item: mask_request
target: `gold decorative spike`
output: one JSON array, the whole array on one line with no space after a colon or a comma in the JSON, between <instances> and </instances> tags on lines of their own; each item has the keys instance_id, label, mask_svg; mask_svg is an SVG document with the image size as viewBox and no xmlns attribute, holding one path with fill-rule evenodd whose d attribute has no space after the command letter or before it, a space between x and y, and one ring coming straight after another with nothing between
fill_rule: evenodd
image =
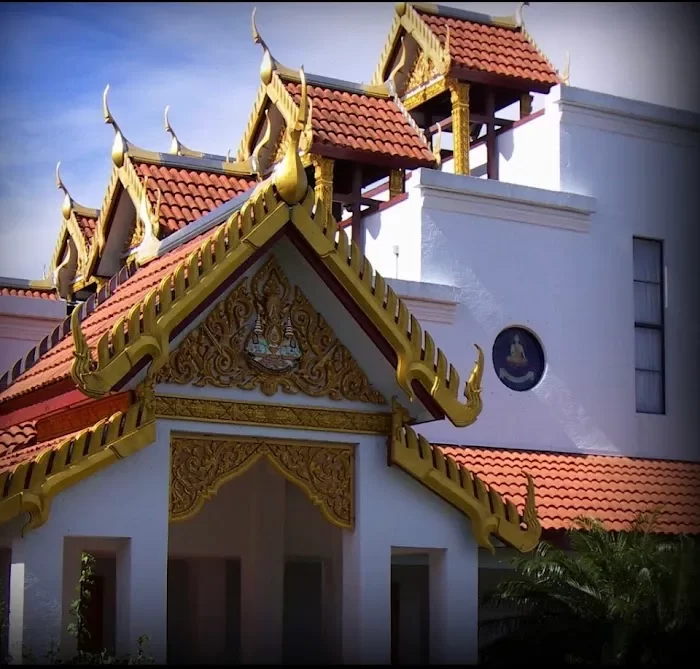
<instances>
[{"instance_id":1,"label":"gold decorative spike","mask_svg":"<svg viewBox=\"0 0 700 669\"><path fill-rule=\"evenodd\" d=\"M532 113L533 96L528 93L522 93L520 100L520 119L524 118Z\"/></svg>"},{"instance_id":2,"label":"gold decorative spike","mask_svg":"<svg viewBox=\"0 0 700 669\"><path fill-rule=\"evenodd\" d=\"M71 214L73 202L71 197L60 176L60 161L58 161L56 167L56 182L57 188L63 192L65 196L62 205L62 214L64 219L68 219Z\"/></svg>"},{"instance_id":3,"label":"gold decorative spike","mask_svg":"<svg viewBox=\"0 0 700 669\"><path fill-rule=\"evenodd\" d=\"M470 138L469 84L450 79L449 85L452 106L454 170L455 174L466 175L470 174L469 158Z\"/></svg>"},{"instance_id":4,"label":"gold decorative spike","mask_svg":"<svg viewBox=\"0 0 700 669\"><path fill-rule=\"evenodd\" d=\"M211 499L225 483L241 475L260 459L265 458L288 480L299 488L332 525L351 530L354 525L354 449L353 445L244 437L233 438L205 436L192 437L181 435L171 439L171 471L170 520L174 522L192 518L203 506L207 499Z\"/></svg>"},{"instance_id":5,"label":"gold decorative spike","mask_svg":"<svg viewBox=\"0 0 700 669\"><path fill-rule=\"evenodd\" d=\"M123 166L126 153L128 149L128 145L123 135L108 106L108 95L110 86L108 83L103 94L103 115L105 123L112 125L115 131L115 135L112 147L111 156L114 164L119 168Z\"/></svg>"},{"instance_id":6,"label":"gold decorative spike","mask_svg":"<svg viewBox=\"0 0 700 669\"><path fill-rule=\"evenodd\" d=\"M168 112L169 114L169 105L166 105L164 113L164 123L166 132L171 135L172 140L169 152L174 155L188 155L193 152L187 149L179 140L169 121Z\"/></svg>"},{"instance_id":7,"label":"gold decorative spike","mask_svg":"<svg viewBox=\"0 0 700 669\"><path fill-rule=\"evenodd\" d=\"M67 299L72 291L72 283L77 271L78 261L78 254L77 247L71 236L68 236L66 243L66 255L59 265L56 266L53 273L53 282L56 287L58 295L63 299Z\"/></svg>"},{"instance_id":8,"label":"gold decorative spike","mask_svg":"<svg viewBox=\"0 0 700 669\"><path fill-rule=\"evenodd\" d=\"M388 81L394 86L394 90L396 90L396 77L401 70L405 66L407 57L405 45L405 37L401 36L400 45L399 55L395 66L388 77Z\"/></svg>"},{"instance_id":9,"label":"gold decorative spike","mask_svg":"<svg viewBox=\"0 0 700 669\"><path fill-rule=\"evenodd\" d=\"M287 148L285 156L277 169L273 178L273 182L279 195L287 204L292 205L299 203L306 195L308 184L305 171L299 155L299 145L301 136L306 126L308 115L308 97L306 80L303 65L299 72L301 83L301 98L295 123L288 129Z\"/></svg>"},{"instance_id":10,"label":"gold decorative spike","mask_svg":"<svg viewBox=\"0 0 700 669\"><path fill-rule=\"evenodd\" d=\"M269 117L269 111L267 108L264 113L265 117L265 129L260 140L255 147L251 156L251 165L253 170L257 175L260 182L264 172L264 167L261 165L259 157L260 153L269 143L271 136L271 123Z\"/></svg>"},{"instance_id":11,"label":"gold decorative spike","mask_svg":"<svg viewBox=\"0 0 700 669\"><path fill-rule=\"evenodd\" d=\"M85 338L81 328L80 313L81 308L75 307L71 315L71 331L73 340L74 348L73 356L74 360L71 371L71 375L74 381L80 390L91 397L98 397L105 393L94 393L88 390L87 379L90 374L97 370L97 362L93 359L91 350Z\"/></svg>"},{"instance_id":12,"label":"gold decorative spike","mask_svg":"<svg viewBox=\"0 0 700 669\"><path fill-rule=\"evenodd\" d=\"M259 389L268 397L278 392L378 404L386 404L382 395L373 389L367 377L321 315L316 312L298 287L293 289L285 275L272 257L251 279L242 281L196 330L189 334L158 374L158 382L254 390Z\"/></svg>"}]
</instances>

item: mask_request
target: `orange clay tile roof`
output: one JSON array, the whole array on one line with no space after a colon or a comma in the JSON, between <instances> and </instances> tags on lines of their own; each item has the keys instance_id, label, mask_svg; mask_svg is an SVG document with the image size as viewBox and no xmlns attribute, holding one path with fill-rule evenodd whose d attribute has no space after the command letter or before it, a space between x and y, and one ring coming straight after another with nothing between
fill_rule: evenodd
<instances>
[{"instance_id":1,"label":"orange clay tile roof","mask_svg":"<svg viewBox=\"0 0 700 669\"><path fill-rule=\"evenodd\" d=\"M529 452L489 448L441 446L443 451L481 477L487 483L519 505L525 504L522 472L530 473L534 477L538 515L544 529L567 529L577 515L597 516L610 530L623 530L638 512L649 512L658 506L662 507L658 530L663 533L685 533L700 534L700 463L622 457L618 456L572 455L557 453Z\"/></svg>"},{"instance_id":2,"label":"orange clay tile roof","mask_svg":"<svg viewBox=\"0 0 700 669\"><path fill-rule=\"evenodd\" d=\"M450 52L454 63L465 68L482 72L555 85L559 82L556 71L548 61L528 39L522 30L478 23L463 19L424 13L414 8L444 46L448 25L450 30Z\"/></svg>"},{"instance_id":3,"label":"orange clay tile roof","mask_svg":"<svg viewBox=\"0 0 700 669\"><path fill-rule=\"evenodd\" d=\"M91 243L94 236L97 224L97 218L94 218L77 214L75 215L79 228L88 244Z\"/></svg>"},{"instance_id":4,"label":"orange clay tile roof","mask_svg":"<svg viewBox=\"0 0 700 669\"><path fill-rule=\"evenodd\" d=\"M215 233L218 228L201 235L178 247L141 268L120 285L83 320L82 329L89 345L94 348L99 338L118 317L128 312L130 308L144 298L147 291L158 285L165 272L184 258L208 237ZM29 369L21 374L10 386L0 393L0 403L70 377L73 355L73 337L68 333L56 345L51 348Z\"/></svg>"},{"instance_id":5,"label":"orange clay tile roof","mask_svg":"<svg viewBox=\"0 0 700 669\"><path fill-rule=\"evenodd\" d=\"M13 450L4 451L0 450L0 474L13 468L20 463L25 462L37 456L46 449L51 448L55 448L79 433L75 433L67 434L63 436L39 443L30 443L17 447Z\"/></svg>"},{"instance_id":6,"label":"orange clay tile roof","mask_svg":"<svg viewBox=\"0 0 700 669\"><path fill-rule=\"evenodd\" d=\"M55 289L35 289L37 288L26 289L0 286L0 296L12 296L36 298L51 300L57 300L58 298Z\"/></svg>"},{"instance_id":7,"label":"orange clay tile roof","mask_svg":"<svg viewBox=\"0 0 700 669\"><path fill-rule=\"evenodd\" d=\"M351 92L309 85L308 96L312 103L312 127L314 135L314 143L333 147L395 158L402 158L414 161L416 165L432 166L435 161L431 151L403 115L393 100ZM300 84L290 82L285 85L297 106L300 102Z\"/></svg>"},{"instance_id":8,"label":"orange clay tile roof","mask_svg":"<svg viewBox=\"0 0 700 669\"><path fill-rule=\"evenodd\" d=\"M202 171L196 171L179 168L168 167L134 161L134 165L140 177L148 177L147 189L150 202L155 208L158 198L158 188L161 192L160 219L161 228L165 236L184 227L255 185L256 181L254 177L245 177Z\"/></svg>"},{"instance_id":9,"label":"orange clay tile roof","mask_svg":"<svg viewBox=\"0 0 700 669\"><path fill-rule=\"evenodd\" d=\"M17 450L35 444L37 435L36 430L36 421L27 421L0 431L0 460L11 453Z\"/></svg>"}]
</instances>

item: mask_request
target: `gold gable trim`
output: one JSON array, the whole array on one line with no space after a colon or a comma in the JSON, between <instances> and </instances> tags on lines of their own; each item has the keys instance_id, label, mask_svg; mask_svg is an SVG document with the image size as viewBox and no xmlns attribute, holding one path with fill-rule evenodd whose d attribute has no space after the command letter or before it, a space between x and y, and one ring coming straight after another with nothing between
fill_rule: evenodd
<instances>
[{"instance_id":1,"label":"gold gable trim","mask_svg":"<svg viewBox=\"0 0 700 669\"><path fill-rule=\"evenodd\" d=\"M196 436L182 434L171 437L171 465L170 522L186 520L195 516L208 500L212 498L225 483L242 475L262 458L266 459L288 480L298 487L332 525L345 529L352 529L354 525L354 500L355 454L353 445L247 437Z\"/></svg>"},{"instance_id":2,"label":"gold gable trim","mask_svg":"<svg viewBox=\"0 0 700 669\"><path fill-rule=\"evenodd\" d=\"M534 481L527 473L527 494L524 512L522 518L511 500L506 500L494 489L486 486L477 475L460 465L405 424L407 412L395 403L392 433L389 443L390 462L398 466L433 492L470 518L472 525L472 532L478 544L493 553L495 549L488 535L493 535L521 552L528 552L535 548L540 539L542 530L536 511Z\"/></svg>"},{"instance_id":3,"label":"gold gable trim","mask_svg":"<svg viewBox=\"0 0 700 669\"><path fill-rule=\"evenodd\" d=\"M155 398L154 410L156 417L203 422L219 422L268 427L305 429L309 430L358 434L388 435L391 430L391 414L305 406L237 401L158 394Z\"/></svg>"},{"instance_id":4,"label":"gold gable trim","mask_svg":"<svg viewBox=\"0 0 700 669\"><path fill-rule=\"evenodd\" d=\"M270 258L252 277L242 279L198 327L192 331L169 357L168 362L157 374L155 382L261 391L268 397L278 392L378 404L386 404L386 400L371 385L367 377L321 315L317 313L299 288L292 286L274 258ZM256 358L256 346L263 352Z\"/></svg>"},{"instance_id":5,"label":"gold gable trim","mask_svg":"<svg viewBox=\"0 0 700 669\"><path fill-rule=\"evenodd\" d=\"M45 449L32 458L19 464L13 470L0 473L0 526L25 512L30 513L30 519L22 531L38 528L48 520L52 500L58 493L153 442L156 434L152 411L146 402L136 402L124 412L118 412L107 419L102 419L93 426L67 438L55 448Z\"/></svg>"}]
</instances>

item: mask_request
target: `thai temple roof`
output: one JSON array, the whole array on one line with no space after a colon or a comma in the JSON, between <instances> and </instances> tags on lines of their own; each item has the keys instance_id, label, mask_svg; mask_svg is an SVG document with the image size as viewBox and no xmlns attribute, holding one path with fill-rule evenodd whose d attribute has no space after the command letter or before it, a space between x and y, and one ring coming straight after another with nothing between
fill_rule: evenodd
<instances>
[{"instance_id":1,"label":"thai temple roof","mask_svg":"<svg viewBox=\"0 0 700 669\"><path fill-rule=\"evenodd\" d=\"M433 5L400 3L370 85L297 72L276 62L253 22L253 38L263 49L260 85L236 159L191 150L180 141L165 115L165 130L173 137L169 154L145 150L130 143L108 109L106 89L103 100L103 119L115 129L111 152L114 165L99 209L74 203L57 170L57 186L65 193L59 234L51 266L52 280L22 284L0 278L0 293L80 302L68 318L0 378L0 504L32 485L33 469L19 469L41 461L47 475L56 464L42 453L66 451L65 467L107 443L86 446L86 434L120 411L135 417L133 392L121 390L145 363L148 328L161 328L166 343L208 305L212 285L227 286L250 262L239 240L254 234L258 250L271 242L287 219L275 218L275 208L308 207L306 170L323 159L336 161L336 189L340 194L351 180L351 168L361 165L366 177L363 187L396 172L440 165L440 157L410 111L426 103L433 115L445 106L448 79L472 83L474 106L482 103L480 86L497 86L497 109L511 103L525 92L547 92L563 79L524 29L521 6L514 17L496 18ZM429 457L434 468L444 453L451 464L442 473L449 488L449 467L466 466L480 475L485 483L528 509L532 502L509 472L525 469L538 479L540 524L546 529L562 529L571 521L569 508L594 510L615 528L633 513L634 501L662 496L675 506L663 530L700 532L699 499L700 465L595 456L570 456L445 445L410 451L412 436L396 451L410 469L410 459ZM339 281L337 292L352 291L352 298L376 324L393 308L393 323L384 325L422 367L421 391L435 418L449 417L457 426L472 423L481 408L458 401L459 378L444 356L384 281L376 276L358 248L341 233L335 241L336 221L318 200L318 183L316 189L316 227L296 227L309 256ZM467 397L478 397L483 354L467 384ZM120 418L119 435L132 424Z\"/></svg>"}]
</instances>

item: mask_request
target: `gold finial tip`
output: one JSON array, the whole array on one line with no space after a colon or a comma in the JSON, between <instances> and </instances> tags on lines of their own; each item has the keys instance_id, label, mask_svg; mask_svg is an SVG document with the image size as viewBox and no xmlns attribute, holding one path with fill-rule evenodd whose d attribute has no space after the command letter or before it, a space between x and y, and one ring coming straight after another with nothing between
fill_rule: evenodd
<instances>
[{"instance_id":1,"label":"gold finial tip","mask_svg":"<svg viewBox=\"0 0 700 669\"><path fill-rule=\"evenodd\" d=\"M107 84L104 90L103 95L103 114L105 123L109 123L114 122L110 112L108 105L108 94L111 85Z\"/></svg>"},{"instance_id":2,"label":"gold finial tip","mask_svg":"<svg viewBox=\"0 0 700 669\"><path fill-rule=\"evenodd\" d=\"M253 42L257 44L261 42L261 37L257 27L255 17L256 19L257 6L253 6L252 15L251 19L252 23L252 32Z\"/></svg>"},{"instance_id":3,"label":"gold finial tip","mask_svg":"<svg viewBox=\"0 0 700 669\"><path fill-rule=\"evenodd\" d=\"M272 75L274 68L274 66L271 55L267 47L264 52L262 63L261 62L260 74L263 84L269 85L272 80Z\"/></svg>"},{"instance_id":4,"label":"gold finial tip","mask_svg":"<svg viewBox=\"0 0 700 669\"><path fill-rule=\"evenodd\" d=\"M57 188L64 191L65 192L66 190L61 178L60 173L60 166L61 162L59 160L56 165L55 172L56 184Z\"/></svg>"},{"instance_id":5,"label":"gold finial tip","mask_svg":"<svg viewBox=\"0 0 700 669\"><path fill-rule=\"evenodd\" d=\"M402 16L406 13L407 7L407 3L405 2L398 2L395 7L396 13L398 16Z\"/></svg>"}]
</instances>

